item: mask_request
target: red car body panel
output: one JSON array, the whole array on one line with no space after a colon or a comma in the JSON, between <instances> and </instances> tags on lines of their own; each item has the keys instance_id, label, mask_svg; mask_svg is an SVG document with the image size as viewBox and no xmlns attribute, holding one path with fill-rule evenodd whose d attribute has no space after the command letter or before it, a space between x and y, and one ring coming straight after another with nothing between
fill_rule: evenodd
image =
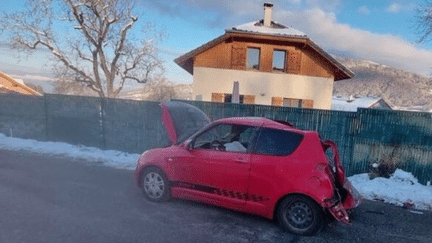
<instances>
[{"instance_id":1,"label":"red car body panel","mask_svg":"<svg viewBox=\"0 0 432 243\"><path fill-rule=\"evenodd\" d=\"M167 132L173 145L169 147L149 150L140 156L135 173L136 185L141 186L141 173L147 166L157 166L165 172L171 184L171 196L190 200L199 201L261 216L272 219L279 201L289 194L301 194L309 197L319 204L324 210L328 210L337 220L349 224L350 221L346 210L357 207L361 201L359 196L346 178L335 143L331 141L322 142L317 132L300 130L265 118L228 118L219 120L207 126L207 128L220 124L239 124L252 126L260 128L265 127L293 132L302 135L303 137L297 148L292 153L285 156L266 155L251 152L245 153L213 150L209 149L189 149L190 139L178 144L176 140L179 136L176 132L176 128L169 109L166 105L161 105L163 121L167 128ZM324 152L328 147L334 151L335 173L331 171L329 161ZM339 191L344 190L344 198L340 198Z\"/></svg>"}]
</instances>

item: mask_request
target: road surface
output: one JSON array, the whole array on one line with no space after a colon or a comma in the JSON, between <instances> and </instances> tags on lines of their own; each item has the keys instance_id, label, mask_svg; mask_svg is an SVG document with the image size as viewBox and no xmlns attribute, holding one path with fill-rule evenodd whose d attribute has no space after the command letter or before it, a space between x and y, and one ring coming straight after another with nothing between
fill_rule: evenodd
<instances>
[{"instance_id":1,"label":"road surface","mask_svg":"<svg viewBox=\"0 0 432 243\"><path fill-rule=\"evenodd\" d=\"M112 242L294 242L432 242L432 212L424 211L420 215L401 208L367 200L359 210L352 226L348 227L335 222L331 223L314 237L299 237L280 230L277 224L270 220L203 204L179 200L174 200L159 204L146 201L132 179L132 171L112 168L88 163L84 160L77 161L65 158L34 154L35 153L0 150L0 242Z\"/></svg>"}]
</instances>

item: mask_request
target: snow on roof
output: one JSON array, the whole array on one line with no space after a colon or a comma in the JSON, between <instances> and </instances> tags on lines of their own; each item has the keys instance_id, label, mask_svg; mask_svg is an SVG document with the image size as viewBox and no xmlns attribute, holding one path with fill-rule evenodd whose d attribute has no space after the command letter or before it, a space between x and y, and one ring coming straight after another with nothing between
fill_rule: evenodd
<instances>
[{"instance_id":1,"label":"snow on roof","mask_svg":"<svg viewBox=\"0 0 432 243\"><path fill-rule=\"evenodd\" d=\"M302 32L291 27L288 27L274 21L271 21L271 25L270 27L264 26L263 21L264 20L258 20L260 21L255 21L243 24L233 27L232 26L232 30L250 32L265 34L275 35L288 36L297 36L306 37L306 34Z\"/></svg>"},{"instance_id":2,"label":"snow on roof","mask_svg":"<svg viewBox=\"0 0 432 243\"><path fill-rule=\"evenodd\" d=\"M14 78L15 81L21 84L25 85L24 81L21 79Z\"/></svg>"},{"instance_id":3,"label":"snow on roof","mask_svg":"<svg viewBox=\"0 0 432 243\"><path fill-rule=\"evenodd\" d=\"M363 97L357 98L349 97L351 98L345 97L337 97L333 96L332 99L332 110L348 111L353 112L357 112L358 107L359 108L368 108L370 107L381 100L381 98L377 97Z\"/></svg>"}]
</instances>

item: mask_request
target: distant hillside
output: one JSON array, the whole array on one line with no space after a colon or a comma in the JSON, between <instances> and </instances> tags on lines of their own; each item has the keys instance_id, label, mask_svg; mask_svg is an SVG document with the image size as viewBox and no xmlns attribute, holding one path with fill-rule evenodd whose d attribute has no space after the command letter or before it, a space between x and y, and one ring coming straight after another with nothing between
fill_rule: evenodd
<instances>
[{"instance_id":1,"label":"distant hillside","mask_svg":"<svg viewBox=\"0 0 432 243\"><path fill-rule=\"evenodd\" d=\"M333 93L335 95L349 96L350 95L373 96L379 96L384 98L389 104L398 108L408 108L420 110L428 110L432 109L432 79L424 76L379 64L370 61L336 58L355 73L355 78L341 81L335 82Z\"/></svg>"},{"instance_id":2,"label":"distant hillside","mask_svg":"<svg viewBox=\"0 0 432 243\"><path fill-rule=\"evenodd\" d=\"M174 99L191 100L192 98L192 84L180 84L168 82L169 83L164 83L152 84L148 85L143 88L141 88L126 92L122 92L119 97L125 99L146 100L161 101L166 101L170 99Z\"/></svg>"}]
</instances>

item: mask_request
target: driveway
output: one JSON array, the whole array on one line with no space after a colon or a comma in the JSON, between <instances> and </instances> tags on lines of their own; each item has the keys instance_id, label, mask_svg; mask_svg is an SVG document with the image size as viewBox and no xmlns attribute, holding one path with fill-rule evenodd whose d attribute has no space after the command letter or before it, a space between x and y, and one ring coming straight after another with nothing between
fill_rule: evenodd
<instances>
[{"instance_id":1,"label":"driveway","mask_svg":"<svg viewBox=\"0 0 432 243\"><path fill-rule=\"evenodd\" d=\"M132 181L132 171L117 169L89 164L84 160L75 161L70 159L34 154L34 153L0 150L0 242L225 242L401 242L432 242L432 213L427 211L417 214L401 208L367 200L359 210L351 227L344 226L336 222L331 223L314 237L300 237L281 231L274 222L262 218L202 204L178 200L172 200L166 203L157 204L146 201Z\"/></svg>"}]
</instances>

